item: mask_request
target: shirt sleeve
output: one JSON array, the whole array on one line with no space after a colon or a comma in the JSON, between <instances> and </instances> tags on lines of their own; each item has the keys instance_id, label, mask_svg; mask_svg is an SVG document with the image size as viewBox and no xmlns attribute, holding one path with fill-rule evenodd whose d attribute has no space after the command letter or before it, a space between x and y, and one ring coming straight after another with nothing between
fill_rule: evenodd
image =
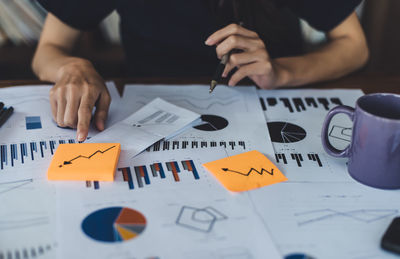
<instances>
[{"instance_id":1,"label":"shirt sleeve","mask_svg":"<svg viewBox=\"0 0 400 259\"><path fill-rule=\"evenodd\" d=\"M318 30L327 32L333 29L346 19L355 9L363 0L288 0L287 5L298 17L303 19L309 23L313 27Z\"/></svg>"},{"instance_id":2,"label":"shirt sleeve","mask_svg":"<svg viewBox=\"0 0 400 259\"><path fill-rule=\"evenodd\" d=\"M79 30L91 30L96 28L100 22L112 12L116 7L115 1L111 0L37 0L42 6L46 10L54 15L62 21L72 27Z\"/></svg>"}]
</instances>

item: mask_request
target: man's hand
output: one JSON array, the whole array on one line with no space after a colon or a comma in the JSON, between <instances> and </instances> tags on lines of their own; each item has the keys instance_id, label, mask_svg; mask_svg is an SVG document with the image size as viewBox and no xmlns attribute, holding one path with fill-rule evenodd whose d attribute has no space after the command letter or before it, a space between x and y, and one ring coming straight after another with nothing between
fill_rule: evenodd
<instances>
[{"instance_id":1,"label":"man's hand","mask_svg":"<svg viewBox=\"0 0 400 259\"><path fill-rule=\"evenodd\" d=\"M326 33L327 37L327 42L317 50L299 56L287 57L280 57L271 59L262 40L258 37L257 33L248 30L238 25L232 24L214 33L207 39L206 44L211 46L216 45L219 59L220 58L234 48L243 52L230 55L230 61L226 68L224 75L226 76L235 66L239 69L231 78L229 84L234 85L247 76L255 82L260 87L265 89L269 88L289 86L299 86L339 78L365 65L369 56L368 46L361 26L355 12L353 12L337 26Z\"/></svg>"},{"instance_id":2,"label":"man's hand","mask_svg":"<svg viewBox=\"0 0 400 259\"><path fill-rule=\"evenodd\" d=\"M87 137L91 120L93 108L96 107L94 118L94 122L98 130L102 131L104 129L111 98L102 78L95 70L90 62L76 58L72 58L62 66L61 66L57 73L56 83L50 92L50 100L53 117L60 127L66 127L77 128L77 141L84 141Z\"/></svg>"},{"instance_id":3,"label":"man's hand","mask_svg":"<svg viewBox=\"0 0 400 259\"><path fill-rule=\"evenodd\" d=\"M232 24L214 33L207 39L205 43L210 46L216 45L217 46L216 50L218 58L220 58L234 49L240 50L242 52L232 54L223 74L223 77L227 77L231 70L236 67L238 69L231 77L228 84L233 87L235 85L241 80L248 77L256 83L260 87L265 89L274 88L279 86L279 78L281 70L270 58L263 41L259 37L257 33L246 29L239 25L235 24Z\"/></svg>"}]
</instances>

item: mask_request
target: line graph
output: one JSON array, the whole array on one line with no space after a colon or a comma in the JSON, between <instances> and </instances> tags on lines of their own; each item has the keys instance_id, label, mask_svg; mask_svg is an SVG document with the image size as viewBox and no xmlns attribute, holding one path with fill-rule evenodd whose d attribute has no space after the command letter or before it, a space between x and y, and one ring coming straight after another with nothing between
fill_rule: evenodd
<instances>
[{"instance_id":1,"label":"line graph","mask_svg":"<svg viewBox=\"0 0 400 259\"><path fill-rule=\"evenodd\" d=\"M80 155L70 160L66 161L63 162L63 165L59 165L59 167L62 167L64 165L68 165L72 164L73 161L78 159L80 158L89 159L99 153L103 154L112 149L116 146L115 145L113 146L112 146L102 151L103 150L98 150L93 153L89 156Z\"/></svg>"},{"instance_id":2,"label":"line graph","mask_svg":"<svg viewBox=\"0 0 400 259\"><path fill-rule=\"evenodd\" d=\"M385 218L394 216L398 214L400 210L394 209L363 209L346 211L342 211L331 209L322 209L318 210L307 211L299 213L295 213L294 216L299 217L304 217L308 219L298 221L298 226L303 226L319 222L321 222L338 217L344 217L363 223L371 223Z\"/></svg>"},{"instance_id":3,"label":"line graph","mask_svg":"<svg viewBox=\"0 0 400 259\"><path fill-rule=\"evenodd\" d=\"M186 103L194 108L201 110L208 110L215 105L225 106L230 105L239 101L240 100L236 99L224 102L220 101L217 101L209 103L208 105L203 107L201 106L199 106L187 100L183 99L181 100L175 100L175 102L181 102Z\"/></svg>"},{"instance_id":4,"label":"line graph","mask_svg":"<svg viewBox=\"0 0 400 259\"><path fill-rule=\"evenodd\" d=\"M196 109L200 110L207 111L212 107L217 105L222 106L227 106L235 103L241 101L238 99L229 100L227 97L228 100L226 100L214 101L203 106L197 105L194 103L186 99L175 99L167 97L168 98L164 98L167 100L174 103L184 103ZM140 101L137 103L139 103L144 105L148 103L147 101ZM199 99L199 101L203 102L205 101L209 101L209 99ZM193 97L189 97L192 99L193 99ZM148 99L148 97L145 98Z\"/></svg>"},{"instance_id":5,"label":"line graph","mask_svg":"<svg viewBox=\"0 0 400 259\"><path fill-rule=\"evenodd\" d=\"M263 168L262 167L261 171L256 170L255 168L251 168L247 173L239 172L240 171L231 170L227 168L222 168L223 171L228 172L236 173L244 176L248 176L253 172L258 173L256 174L263 175L265 173L270 174L268 175L273 175L273 170L272 168L270 173L268 170L267 170Z\"/></svg>"},{"instance_id":6,"label":"line graph","mask_svg":"<svg viewBox=\"0 0 400 259\"><path fill-rule=\"evenodd\" d=\"M8 192L22 187L33 182L33 179L25 179L23 180L14 181L6 182L1 182L0 185L0 194L3 194Z\"/></svg>"},{"instance_id":7,"label":"line graph","mask_svg":"<svg viewBox=\"0 0 400 259\"><path fill-rule=\"evenodd\" d=\"M161 94L158 92L156 93L158 94L152 97L153 98L159 97L167 100L170 99L175 99L173 100L179 99L177 100L181 99L185 100L189 99L197 101L201 101L201 102L210 100L210 96L206 95L208 96L201 97L192 95L176 94L173 95L164 93L165 94ZM213 96L212 99L222 101L224 101L232 99L237 98L237 94L235 93L231 94L229 94L222 96L224 97ZM149 97L148 95L139 94L135 96L137 96L146 99L150 98Z\"/></svg>"},{"instance_id":8,"label":"line graph","mask_svg":"<svg viewBox=\"0 0 400 259\"><path fill-rule=\"evenodd\" d=\"M18 229L23 228L32 227L40 225L44 225L49 223L49 217L47 216L40 216L36 217L27 218L19 219L15 219L3 220L5 219L0 220L0 231L3 231L13 229Z\"/></svg>"},{"instance_id":9,"label":"line graph","mask_svg":"<svg viewBox=\"0 0 400 259\"><path fill-rule=\"evenodd\" d=\"M25 104L33 102L46 102L48 104L50 103L49 99L45 97L27 97L27 99L22 98L18 97L17 100L19 101L10 103L10 105L17 106L20 104Z\"/></svg>"}]
</instances>

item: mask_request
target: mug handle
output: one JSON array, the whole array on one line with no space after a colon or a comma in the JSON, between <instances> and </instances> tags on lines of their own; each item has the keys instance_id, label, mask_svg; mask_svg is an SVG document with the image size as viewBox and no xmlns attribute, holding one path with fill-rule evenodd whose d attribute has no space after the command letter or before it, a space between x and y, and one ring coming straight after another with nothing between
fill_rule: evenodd
<instances>
[{"instance_id":1,"label":"mug handle","mask_svg":"<svg viewBox=\"0 0 400 259\"><path fill-rule=\"evenodd\" d=\"M329 140L328 132L329 128L329 125L332 119L336 114L343 113L347 115L351 120L352 121L354 121L354 113L355 109L349 106L344 105L340 105L330 110L327 115L323 124L321 136L322 144L326 152L330 155L336 157L348 157L351 144L343 150L339 150L332 146Z\"/></svg>"}]
</instances>

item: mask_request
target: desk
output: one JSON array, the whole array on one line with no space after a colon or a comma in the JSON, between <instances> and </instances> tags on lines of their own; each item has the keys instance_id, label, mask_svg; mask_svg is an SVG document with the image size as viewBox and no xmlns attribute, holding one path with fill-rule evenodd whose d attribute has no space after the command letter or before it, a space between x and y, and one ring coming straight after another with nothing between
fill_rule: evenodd
<instances>
[{"instance_id":1,"label":"desk","mask_svg":"<svg viewBox=\"0 0 400 259\"><path fill-rule=\"evenodd\" d=\"M400 74L369 73L356 73L337 80L300 87L303 88L312 88L331 89L335 88L350 89L362 89L366 93L387 92L400 94ZM211 78L205 77L201 78L113 78L106 79L115 82L119 89L122 89L123 85L127 83L144 84L209 84ZM0 82L0 87L23 85L31 85L42 84L46 83L38 80L4 80Z\"/></svg>"},{"instance_id":2,"label":"desk","mask_svg":"<svg viewBox=\"0 0 400 259\"><path fill-rule=\"evenodd\" d=\"M328 166L323 165L326 170L330 170L331 176L336 177L342 176L347 177L344 181L337 180L333 185L329 182L326 182L326 174L321 175L319 170L315 170L322 179L319 181L315 181L316 177L313 177L314 183L295 182L292 177L288 177L293 183L283 183L279 185L274 185L254 191L251 195L257 204L262 204L256 208L262 210L263 222L271 229L271 233L275 239L279 241L280 249L285 254L289 254L289 252L302 252L309 253L310 256L322 254L335 249L339 250L346 248L347 255L339 258L375 258L383 258L376 255L376 251L380 252L379 247L379 240L389 220L400 212L397 204L400 193L388 192L377 190L363 186L348 178L345 167L343 159L341 164L333 162ZM361 88L367 93L377 92L375 86L377 82L384 86L379 91L398 92L397 85L400 81L400 77L380 77L371 75L369 76L354 75L343 79L332 82L320 84L316 84L310 87L317 88ZM229 222L224 220L228 217L237 220L245 218L242 214L227 213L227 208L218 206L221 199L211 201L211 196L204 195L204 200L195 210L204 210L212 205L215 210L221 209L220 214L214 216L210 222L215 222L220 219L216 226L221 226ZM208 83L208 78L188 79L163 79L159 78L153 79L116 79L115 82L121 87L125 83L148 84L171 84ZM156 206L152 204L138 204L143 200L145 192L137 192L129 198L136 199L131 207L135 208L147 215L145 211L150 211L150 208L139 207L142 206L153 206L160 210L165 208L157 205L168 206L161 200ZM78 226L74 220L81 221L82 215L86 215L98 208L94 203L94 207L88 208L84 210L83 205L79 207L83 210L76 210L78 214L68 217L72 222L65 222L64 226ZM304 129L306 129L308 136L314 136L317 142L320 143L319 132L318 125L312 122L304 120ZM175 215L170 214L169 220L163 226L171 227L171 222L177 220L175 224L180 226L175 227L170 231L190 231L181 226L180 216L174 217ZM314 167L322 167L313 150L314 153L307 157L308 153L303 155L304 163L312 163ZM130 171L135 172L134 167L143 167L146 163L148 170L150 165L155 165L153 160L148 162L134 163L132 166L124 168L126 172ZM198 204L177 202L171 210L175 213L186 210L186 206ZM287 155L288 161L293 162L289 165L295 168L294 173L298 173L299 169L295 166L303 159L297 159L299 151L296 151L296 157L294 158ZM352 232L361 234L365 237L367 242L360 245L355 244L360 239L352 237ZM24 81L18 82L14 81L4 85L9 85L41 83L40 81L30 82ZM137 87L130 92L132 97L138 93L138 88L142 88L142 92L150 88L146 86ZM283 94L287 95L289 91L275 91L274 98L278 99ZM308 241L297 245L295 250L290 248L295 244L292 239ZM317 246L309 240L314 241L321 241L322 246L316 250L312 248ZM178 161L183 162L186 157L178 158L174 156L174 161ZM305 126L310 128L313 127L316 134L308 134L310 131ZM265 129L265 121L262 119L262 126L252 127ZM241 250L236 253L247 255L248 250ZM354 104L354 100L342 102L349 105ZM393 201L395 206L389 207L388 202L381 201ZM264 91L269 98L273 91ZM83 237L81 232L76 235L70 235L74 237ZM167 87L159 87L157 91L164 91ZM163 220L165 216L161 211L152 215L163 215ZM204 91L205 98L200 100L209 98L208 92ZM268 138L257 137L256 142ZM279 107L268 107L270 112ZM93 183L94 187L90 191L96 192L96 184ZM43 96L46 95L49 88L43 90ZM341 168L337 170L331 170L336 165ZM128 100L128 103L134 104L139 102ZM254 99L251 103L258 103L258 98ZM71 231L81 231L77 228L71 228ZM353 245L362 252L354 251ZM126 191L128 191L126 184L122 186ZM230 88L229 91L237 91L238 88L234 89ZM372 251L364 251L365 246ZM129 92L129 87L125 91L126 96ZM91 188L86 186L82 184L81 188ZM213 235L209 235L210 239L217 237ZM239 136L247 136L252 134L242 134ZM327 158L323 158L322 163L326 162ZM333 258L321 256L316 258ZM240 213L247 211L241 208ZM119 173L120 179L124 171ZM66 213L60 213L60 215L70 215ZM243 222L236 226L244 226ZM243 116L238 121L242 123ZM298 122L287 120L294 124ZM280 198L279 202L276 202L278 196ZM142 177L139 173L136 178ZM85 243L91 240L84 239ZM203 256L198 258L207 258L207 256ZM341 222L338 224L332 224L335 222ZM246 88L245 91L250 90L250 88ZM280 151L282 158L284 154ZM205 177L209 174L203 173ZM269 106L276 106L273 103ZM274 121L279 124L281 121ZM252 258L250 255L245 258ZM219 90L224 90L222 86ZM333 96L329 96L331 101ZM330 235L335 237L330 239ZM259 256L254 258L264 258ZM335 92L333 91L323 91L326 92ZM160 158L155 160L162 161ZM80 201L89 199L80 199ZM153 220L150 217L149 222ZM298 129L300 133L302 129ZM303 137L307 136L303 133ZM338 241L342 241L340 245ZM333 249L332 244L335 244ZM371 224L377 222L377 224Z\"/></svg>"}]
</instances>

